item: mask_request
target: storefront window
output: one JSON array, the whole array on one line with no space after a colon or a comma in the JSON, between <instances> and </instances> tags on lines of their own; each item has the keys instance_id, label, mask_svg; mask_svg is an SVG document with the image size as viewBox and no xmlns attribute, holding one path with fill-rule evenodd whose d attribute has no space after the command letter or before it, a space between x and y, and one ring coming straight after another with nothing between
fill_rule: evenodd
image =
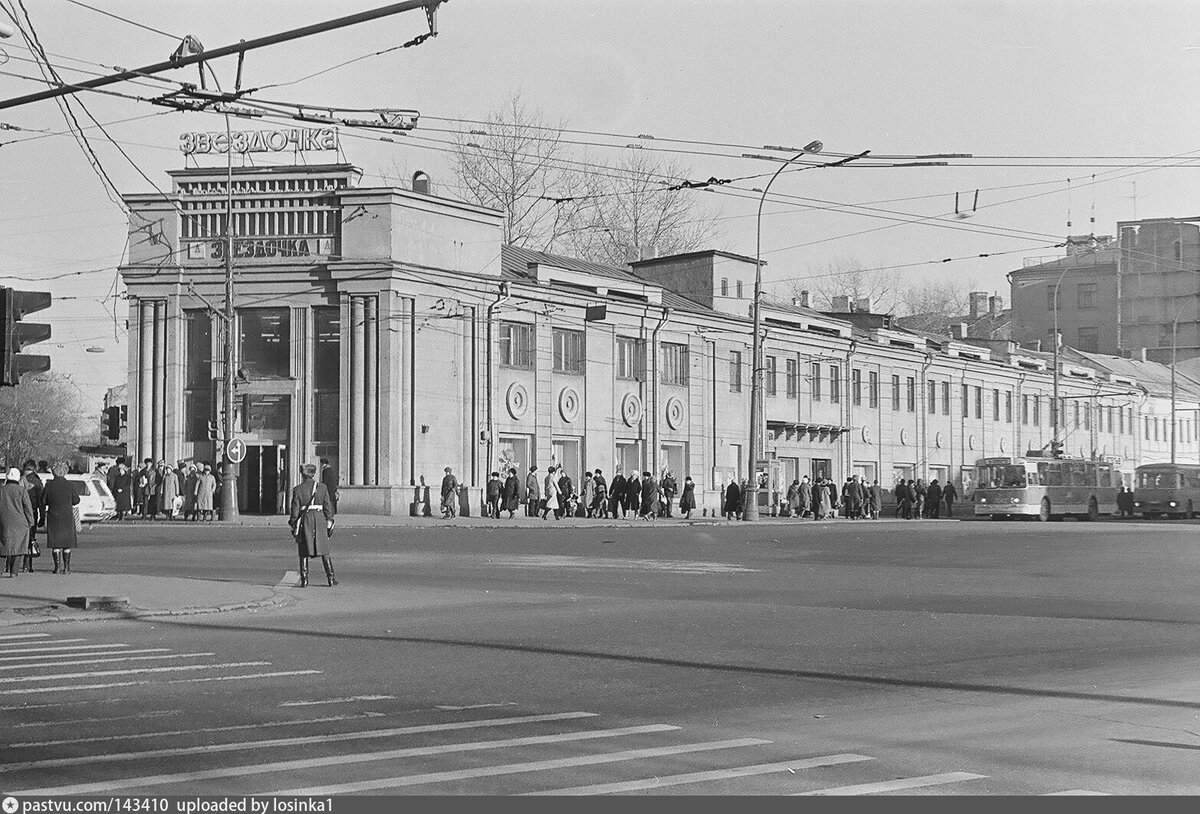
<instances>
[{"instance_id":1,"label":"storefront window","mask_svg":"<svg viewBox=\"0 0 1200 814\"><path fill-rule=\"evenodd\" d=\"M241 341L240 366L249 378L286 378L291 375L290 360L290 310L286 308L256 308L240 310Z\"/></svg>"}]
</instances>

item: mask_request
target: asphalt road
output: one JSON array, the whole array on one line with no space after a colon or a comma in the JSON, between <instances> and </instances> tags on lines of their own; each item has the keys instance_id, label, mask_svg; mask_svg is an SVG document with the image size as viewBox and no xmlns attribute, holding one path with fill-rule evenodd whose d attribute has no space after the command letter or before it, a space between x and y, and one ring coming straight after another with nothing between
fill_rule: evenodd
<instances>
[{"instance_id":1,"label":"asphalt road","mask_svg":"<svg viewBox=\"0 0 1200 814\"><path fill-rule=\"evenodd\" d=\"M793 794L806 792L900 794L1200 794L1195 755L1200 747L1200 527L1188 523L845 522L568 529L340 529L335 540L339 587L328 589L315 560L312 584L287 608L173 619L28 626L0 630L0 713L5 719L0 787L5 792L85 794L346 793L492 794L533 793ZM72 563L76 569L279 584L296 566L285 530L160 524L89 530Z\"/></svg>"}]
</instances>

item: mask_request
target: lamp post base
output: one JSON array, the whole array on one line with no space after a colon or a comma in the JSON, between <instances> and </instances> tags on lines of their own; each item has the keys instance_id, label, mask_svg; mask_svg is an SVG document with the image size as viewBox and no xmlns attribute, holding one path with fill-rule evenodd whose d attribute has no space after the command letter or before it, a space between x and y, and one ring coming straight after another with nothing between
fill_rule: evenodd
<instances>
[{"instance_id":1,"label":"lamp post base","mask_svg":"<svg viewBox=\"0 0 1200 814\"><path fill-rule=\"evenodd\" d=\"M758 493L758 487L746 489L744 494L745 506L743 510L742 517L744 521L755 521L759 519Z\"/></svg>"},{"instance_id":2,"label":"lamp post base","mask_svg":"<svg viewBox=\"0 0 1200 814\"><path fill-rule=\"evenodd\" d=\"M222 465L222 479L220 487L220 506L218 516L220 521L230 521L239 519L239 513L237 499L237 472L236 467L231 461L224 461Z\"/></svg>"}]
</instances>

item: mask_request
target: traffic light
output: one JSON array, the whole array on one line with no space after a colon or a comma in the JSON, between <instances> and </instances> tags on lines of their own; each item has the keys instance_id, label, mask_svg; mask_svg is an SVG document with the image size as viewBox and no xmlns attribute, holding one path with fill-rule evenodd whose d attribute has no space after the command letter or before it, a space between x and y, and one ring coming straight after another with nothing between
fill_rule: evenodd
<instances>
[{"instance_id":1,"label":"traffic light","mask_svg":"<svg viewBox=\"0 0 1200 814\"><path fill-rule=\"evenodd\" d=\"M122 407L118 406L104 408L104 429L103 434L105 438L112 440L116 440L120 438L121 416Z\"/></svg>"},{"instance_id":2,"label":"traffic light","mask_svg":"<svg viewBox=\"0 0 1200 814\"><path fill-rule=\"evenodd\" d=\"M217 440L219 436L218 422L214 420L210 420L207 425L208 431L208 436L210 440Z\"/></svg>"},{"instance_id":3,"label":"traffic light","mask_svg":"<svg viewBox=\"0 0 1200 814\"><path fill-rule=\"evenodd\" d=\"M51 339L51 326L46 324L26 323L22 321L26 315L49 308L52 301L50 292L19 291L8 288L0 288L0 317L3 321L0 343L2 352L2 370L0 374L0 386L14 386L18 384L22 375L49 371L51 363L48 356L27 354L22 352L26 346Z\"/></svg>"},{"instance_id":4,"label":"traffic light","mask_svg":"<svg viewBox=\"0 0 1200 814\"><path fill-rule=\"evenodd\" d=\"M1051 453L1053 458L1060 458L1064 457L1063 442L1058 440L1053 440L1051 443Z\"/></svg>"}]
</instances>

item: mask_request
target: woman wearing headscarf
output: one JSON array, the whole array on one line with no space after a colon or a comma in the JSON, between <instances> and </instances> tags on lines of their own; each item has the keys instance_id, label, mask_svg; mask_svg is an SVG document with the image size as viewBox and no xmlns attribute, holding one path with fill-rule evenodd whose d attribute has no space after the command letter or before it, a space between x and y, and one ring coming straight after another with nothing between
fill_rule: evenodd
<instances>
[{"instance_id":1,"label":"woman wearing headscarf","mask_svg":"<svg viewBox=\"0 0 1200 814\"><path fill-rule=\"evenodd\" d=\"M4 557L5 564L4 577L11 578L16 576L16 561L27 554L31 530L36 521L28 489L21 483L22 473L16 468L12 468L7 471L6 481L0 488L0 556Z\"/></svg>"},{"instance_id":2,"label":"woman wearing headscarf","mask_svg":"<svg viewBox=\"0 0 1200 814\"><path fill-rule=\"evenodd\" d=\"M54 564L53 573L70 573L71 557L72 550L78 544L73 507L80 503L79 496L66 478L67 468L65 463L59 462L50 467L54 477L46 483L42 498L46 514L47 545L51 550Z\"/></svg>"}]
</instances>

